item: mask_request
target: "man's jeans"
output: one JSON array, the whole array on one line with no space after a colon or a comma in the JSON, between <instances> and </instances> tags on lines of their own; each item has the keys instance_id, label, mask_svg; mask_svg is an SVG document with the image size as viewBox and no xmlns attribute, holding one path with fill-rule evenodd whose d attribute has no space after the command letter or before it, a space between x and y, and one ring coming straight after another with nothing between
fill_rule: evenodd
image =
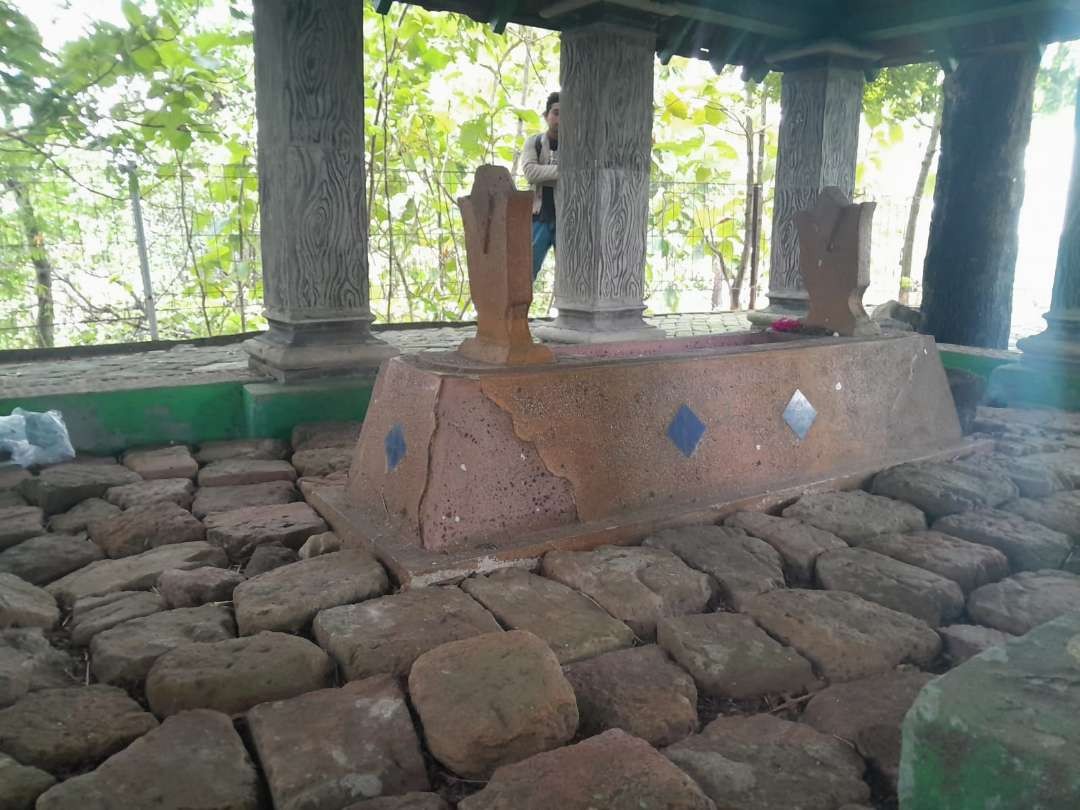
<instances>
[{"instance_id":1,"label":"man's jeans","mask_svg":"<svg viewBox=\"0 0 1080 810\"><path fill-rule=\"evenodd\" d=\"M548 251L554 246L556 234L556 224L552 222L546 222L538 220L533 220L532 227L532 254L533 262L532 275L534 282L540 272Z\"/></svg>"}]
</instances>

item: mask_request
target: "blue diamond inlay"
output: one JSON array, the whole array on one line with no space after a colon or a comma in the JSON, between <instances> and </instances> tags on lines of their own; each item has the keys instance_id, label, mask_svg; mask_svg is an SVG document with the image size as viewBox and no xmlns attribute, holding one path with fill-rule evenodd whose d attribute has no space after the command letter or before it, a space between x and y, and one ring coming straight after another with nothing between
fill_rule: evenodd
<instances>
[{"instance_id":1,"label":"blue diamond inlay","mask_svg":"<svg viewBox=\"0 0 1080 810\"><path fill-rule=\"evenodd\" d=\"M680 407L667 428L667 435L680 451L687 457L692 456L707 428L692 410L685 404Z\"/></svg>"},{"instance_id":2,"label":"blue diamond inlay","mask_svg":"<svg viewBox=\"0 0 1080 810\"><path fill-rule=\"evenodd\" d=\"M407 448L403 426L399 423L393 425L386 435L384 442L385 452L388 472L394 471L404 458L407 452Z\"/></svg>"},{"instance_id":3,"label":"blue diamond inlay","mask_svg":"<svg viewBox=\"0 0 1080 810\"><path fill-rule=\"evenodd\" d=\"M792 396L783 413L784 420L800 440L804 440L816 419L817 414L816 410L802 392L798 388Z\"/></svg>"}]
</instances>

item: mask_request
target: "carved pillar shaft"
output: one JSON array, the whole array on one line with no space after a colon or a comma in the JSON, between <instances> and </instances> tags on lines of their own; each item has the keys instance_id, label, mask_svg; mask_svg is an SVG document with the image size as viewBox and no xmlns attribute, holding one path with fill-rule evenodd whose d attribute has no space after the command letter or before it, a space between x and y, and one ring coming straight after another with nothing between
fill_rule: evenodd
<instances>
[{"instance_id":1,"label":"carved pillar shaft","mask_svg":"<svg viewBox=\"0 0 1080 810\"><path fill-rule=\"evenodd\" d=\"M796 213L813 207L821 189L830 186L839 187L849 199L853 196L864 77L861 68L828 63L788 68L782 76L781 111L771 245L768 309L750 316L752 323L765 326L780 317L802 318L807 312L807 297L799 269L798 237L794 217Z\"/></svg>"},{"instance_id":2,"label":"carved pillar shaft","mask_svg":"<svg viewBox=\"0 0 1080 810\"><path fill-rule=\"evenodd\" d=\"M556 190L557 228L555 302L560 314L553 325L536 330L544 338L574 342L593 342L663 336L661 331L643 322L645 250L649 199L655 34L603 23L563 31L561 51L561 117L559 141L559 178Z\"/></svg>"},{"instance_id":3,"label":"carved pillar shaft","mask_svg":"<svg viewBox=\"0 0 1080 810\"><path fill-rule=\"evenodd\" d=\"M284 381L360 371L394 352L390 347L371 336L368 281L363 122L362 5L354 0L254 0L255 56L262 263L268 332L247 344L254 366Z\"/></svg>"}]
</instances>

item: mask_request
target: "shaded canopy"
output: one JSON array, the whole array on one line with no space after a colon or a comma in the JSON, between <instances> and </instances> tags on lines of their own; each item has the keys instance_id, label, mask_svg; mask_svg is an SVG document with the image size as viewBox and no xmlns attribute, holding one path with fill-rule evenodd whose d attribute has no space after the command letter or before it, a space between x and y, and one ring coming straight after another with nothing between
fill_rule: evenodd
<instances>
[{"instance_id":1,"label":"shaded canopy","mask_svg":"<svg viewBox=\"0 0 1080 810\"><path fill-rule=\"evenodd\" d=\"M656 0L408 0L427 9L458 12L502 30L508 21L556 31L600 20L657 31L657 50L663 62L675 55L706 59L718 70L727 64L743 65L748 76L758 77L780 62L789 63L801 53L826 49L837 55L848 55L869 67L937 60L947 66L961 56L994 49L1041 44L1080 37L1080 0L671 0L663 3ZM377 0L378 11L387 12L393 0Z\"/></svg>"}]
</instances>

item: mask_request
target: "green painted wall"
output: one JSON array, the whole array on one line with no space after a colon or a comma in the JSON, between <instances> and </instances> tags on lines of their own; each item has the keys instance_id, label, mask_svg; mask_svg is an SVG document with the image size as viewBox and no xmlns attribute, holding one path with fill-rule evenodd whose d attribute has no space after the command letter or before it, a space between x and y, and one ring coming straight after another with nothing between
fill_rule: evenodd
<instances>
[{"instance_id":1,"label":"green painted wall","mask_svg":"<svg viewBox=\"0 0 1080 810\"><path fill-rule=\"evenodd\" d=\"M265 383L254 383L243 386L244 421L249 436L288 439L293 426L304 422L362 420L366 412L374 383L374 375L367 377L317 383L285 385Z\"/></svg>"},{"instance_id":2,"label":"green painted wall","mask_svg":"<svg viewBox=\"0 0 1080 810\"><path fill-rule=\"evenodd\" d=\"M190 442L241 437L245 436L241 385L232 383L216 384L9 399L0 400L0 414L7 415L16 407L37 411L56 409L63 414L76 449L93 453L114 453L126 447L173 442Z\"/></svg>"},{"instance_id":3,"label":"green painted wall","mask_svg":"<svg viewBox=\"0 0 1080 810\"><path fill-rule=\"evenodd\" d=\"M224 383L22 398L0 399L0 415L8 415L16 407L37 411L56 409L62 413L77 451L111 455L129 447L173 442L192 443L228 438L261 437L288 438L294 425L304 422L362 419L371 396L373 376L299 385Z\"/></svg>"}]
</instances>

